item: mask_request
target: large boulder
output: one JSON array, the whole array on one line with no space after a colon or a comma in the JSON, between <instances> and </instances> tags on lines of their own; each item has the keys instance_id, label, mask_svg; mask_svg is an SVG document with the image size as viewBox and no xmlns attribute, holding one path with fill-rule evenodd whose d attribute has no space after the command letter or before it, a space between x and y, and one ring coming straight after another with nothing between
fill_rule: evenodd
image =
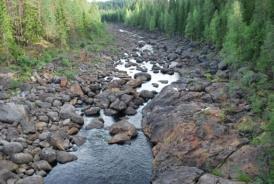
<instances>
[{"instance_id":1,"label":"large boulder","mask_svg":"<svg viewBox=\"0 0 274 184\"><path fill-rule=\"evenodd\" d=\"M140 80L143 81L150 81L151 79L151 75L149 73L143 72L139 72L141 73L137 73L134 75L134 79Z\"/></svg>"},{"instance_id":2,"label":"large boulder","mask_svg":"<svg viewBox=\"0 0 274 184\"><path fill-rule=\"evenodd\" d=\"M109 144L122 144L132 139L137 136L137 131L135 127L131 124L128 122L124 120L121 121L116 123L114 123L110 128L110 133L113 137L112 138L109 142Z\"/></svg>"},{"instance_id":3,"label":"large boulder","mask_svg":"<svg viewBox=\"0 0 274 184\"><path fill-rule=\"evenodd\" d=\"M17 175L10 171L6 169L0 169L0 183L3 184L11 183L15 183L19 178Z\"/></svg>"},{"instance_id":4,"label":"large boulder","mask_svg":"<svg viewBox=\"0 0 274 184\"><path fill-rule=\"evenodd\" d=\"M4 143L3 149L3 153L5 153L7 155L11 155L15 153L19 153L23 151L24 148L22 144L18 142L7 142L9 143Z\"/></svg>"},{"instance_id":5,"label":"large boulder","mask_svg":"<svg viewBox=\"0 0 274 184\"><path fill-rule=\"evenodd\" d=\"M34 123L31 121L30 120L26 106L13 103L9 103L5 104L0 104L0 122L11 124L15 122L21 123L20 124L24 133L32 133L36 132Z\"/></svg>"},{"instance_id":6,"label":"large boulder","mask_svg":"<svg viewBox=\"0 0 274 184\"><path fill-rule=\"evenodd\" d=\"M83 117L77 114L75 109L73 105L69 104L64 104L66 105L63 105L60 111L60 115L61 119L70 119L74 122L80 125L83 125L84 124L84 120Z\"/></svg>"},{"instance_id":7,"label":"large boulder","mask_svg":"<svg viewBox=\"0 0 274 184\"><path fill-rule=\"evenodd\" d=\"M46 148L42 149L42 150L40 154L40 158L43 160L45 160L49 162L50 163L54 163L56 160L57 155L56 157L56 151L51 148Z\"/></svg>"}]
</instances>

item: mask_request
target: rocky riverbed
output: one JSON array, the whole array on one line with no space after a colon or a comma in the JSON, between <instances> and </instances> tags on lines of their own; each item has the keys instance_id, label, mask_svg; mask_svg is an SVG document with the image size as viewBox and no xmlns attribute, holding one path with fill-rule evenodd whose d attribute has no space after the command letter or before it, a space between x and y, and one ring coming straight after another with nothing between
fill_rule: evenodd
<instances>
[{"instance_id":1,"label":"rocky riverbed","mask_svg":"<svg viewBox=\"0 0 274 184\"><path fill-rule=\"evenodd\" d=\"M249 121L252 116L249 106L243 98L244 94L239 89L230 94L227 86L230 73L228 66L221 61L212 46L195 43L182 39L169 39L158 33L146 33L141 31L121 29L118 25L109 27L117 41L118 54L114 56L103 53L104 62L97 64L85 62L79 64L78 74L75 80L69 81L64 77L54 77L53 72L58 67L58 59L45 67L42 72L33 76L34 82L22 85L20 93L14 96L8 95L6 82L9 75L0 75L0 183L19 183L23 184L44 183L44 176L47 184L62 183L127 183L188 184L192 183L207 184L217 183L226 184L234 184L243 183L240 176L245 175L255 178L261 171L263 162L259 159L263 154L260 148L249 143L250 133L245 127L249 125ZM255 132L260 133L260 129L257 124L252 127Z\"/></svg>"}]
</instances>

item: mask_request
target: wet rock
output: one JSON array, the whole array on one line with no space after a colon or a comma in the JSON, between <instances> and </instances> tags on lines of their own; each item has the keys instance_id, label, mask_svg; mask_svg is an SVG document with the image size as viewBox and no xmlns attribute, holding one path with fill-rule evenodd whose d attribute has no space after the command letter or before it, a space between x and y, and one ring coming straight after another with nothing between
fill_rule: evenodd
<instances>
[{"instance_id":1,"label":"wet rock","mask_svg":"<svg viewBox=\"0 0 274 184\"><path fill-rule=\"evenodd\" d=\"M52 168L50 164L46 161L44 160L39 160L41 161L37 161L32 164L33 165L33 169L34 168L37 170L43 170L48 172L48 171L52 170Z\"/></svg>"},{"instance_id":2,"label":"wet rock","mask_svg":"<svg viewBox=\"0 0 274 184\"><path fill-rule=\"evenodd\" d=\"M159 80L160 83L164 84L168 84L168 80Z\"/></svg>"},{"instance_id":3,"label":"wet rock","mask_svg":"<svg viewBox=\"0 0 274 184\"><path fill-rule=\"evenodd\" d=\"M13 161L5 160L0 160L0 170L5 169L9 171L14 171L18 169L18 165L12 162Z\"/></svg>"},{"instance_id":4,"label":"wet rock","mask_svg":"<svg viewBox=\"0 0 274 184\"><path fill-rule=\"evenodd\" d=\"M179 56L175 53L170 53L167 57L167 58L169 61L173 61L177 59L178 57Z\"/></svg>"},{"instance_id":5,"label":"wet rock","mask_svg":"<svg viewBox=\"0 0 274 184\"><path fill-rule=\"evenodd\" d=\"M5 143L3 147L3 153L5 153L7 155L11 155L15 153L19 153L23 151L24 148L22 144L18 142L11 142L9 143Z\"/></svg>"},{"instance_id":6,"label":"wet rock","mask_svg":"<svg viewBox=\"0 0 274 184\"><path fill-rule=\"evenodd\" d=\"M27 164L33 161L33 158L31 154L27 153L16 153L12 155L11 158L12 161L17 164Z\"/></svg>"},{"instance_id":7,"label":"wet rock","mask_svg":"<svg viewBox=\"0 0 274 184\"><path fill-rule=\"evenodd\" d=\"M197 184L245 184L245 182L240 182L229 180L216 176L209 174L205 174L201 176Z\"/></svg>"},{"instance_id":8,"label":"wet rock","mask_svg":"<svg viewBox=\"0 0 274 184\"><path fill-rule=\"evenodd\" d=\"M165 170L154 178L152 183L155 184L192 184L196 183L197 179L203 174L203 171L199 169L194 167L178 166L173 166Z\"/></svg>"},{"instance_id":9,"label":"wet rock","mask_svg":"<svg viewBox=\"0 0 274 184\"><path fill-rule=\"evenodd\" d=\"M157 83L152 83L152 86L156 88L160 87L159 86L159 84Z\"/></svg>"},{"instance_id":10,"label":"wet rock","mask_svg":"<svg viewBox=\"0 0 274 184\"><path fill-rule=\"evenodd\" d=\"M68 135L74 135L78 133L79 131L79 129L75 127L72 127L67 131Z\"/></svg>"},{"instance_id":11,"label":"wet rock","mask_svg":"<svg viewBox=\"0 0 274 184\"><path fill-rule=\"evenodd\" d=\"M58 151L57 154L57 161L62 164L63 164L74 161L75 160L77 160L77 157L74 155L70 153L63 151Z\"/></svg>"},{"instance_id":12,"label":"wet rock","mask_svg":"<svg viewBox=\"0 0 274 184\"><path fill-rule=\"evenodd\" d=\"M103 120L102 120L98 118L93 120L84 128L87 130L96 129L100 129L104 127L104 123Z\"/></svg>"},{"instance_id":13,"label":"wet rock","mask_svg":"<svg viewBox=\"0 0 274 184\"><path fill-rule=\"evenodd\" d=\"M121 111L126 109L127 107L126 103L120 100L121 99L116 99L112 104L111 102L110 108L115 109L113 110Z\"/></svg>"},{"instance_id":14,"label":"wet rock","mask_svg":"<svg viewBox=\"0 0 274 184\"><path fill-rule=\"evenodd\" d=\"M72 137L72 142L78 146L79 146L83 145L86 141L86 138L83 137L78 135L76 135Z\"/></svg>"},{"instance_id":15,"label":"wet rock","mask_svg":"<svg viewBox=\"0 0 274 184\"><path fill-rule=\"evenodd\" d=\"M127 115L131 115L129 116L137 114L136 108L135 110L133 107L128 107L125 111L124 113Z\"/></svg>"},{"instance_id":16,"label":"wet rock","mask_svg":"<svg viewBox=\"0 0 274 184\"><path fill-rule=\"evenodd\" d=\"M138 79L142 81L150 81L151 79L151 75L147 73L143 72L139 72L141 73L137 73L134 75L134 79Z\"/></svg>"},{"instance_id":17,"label":"wet rock","mask_svg":"<svg viewBox=\"0 0 274 184\"><path fill-rule=\"evenodd\" d=\"M125 120L123 120L113 124L110 128L110 133L113 137L112 138L109 142L109 144L115 144L115 143L119 144L126 143L124 142L128 141L137 136L137 131L135 127L131 124Z\"/></svg>"},{"instance_id":18,"label":"wet rock","mask_svg":"<svg viewBox=\"0 0 274 184\"><path fill-rule=\"evenodd\" d=\"M50 163L54 163L56 160L56 151L51 148L46 148L42 149L42 150L40 154L40 158L43 160L45 160L49 162Z\"/></svg>"},{"instance_id":19,"label":"wet rock","mask_svg":"<svg viewBox=\"0 0 274 184\"><path fill-rule=\"evenodd\" d=\"M16 182L16 184L44 184L44 180L43 177L42 177L38 175L35 175L31 176L21 179Z\"/></svg>"},{"instance_id":20,"label":"wet rock","mask_svg":"<svg viewBox=\"0 0 274 184\"><path fill-rule=\"evenodd\" d=\"M100 108L96 107L92 107L88 109L83 113L87 116L94 116L99 115L100 111Z\"/></svg>"},{"instance_id":21,"label":"wet rock","mask_svg":"<svg viewBox=\"0 0 274 184\"><path fill-rule=\"evenodd\" d=\"M119 112L113 109L105 109L104 112L105 115L108 116L114 116L118 114Z\"/></svg>"},{"instance_id":22,"label":"wet rock","mask_svg":"<svg viewBox=\"0 0 274 184\"><path fill-rule=\"evenodd\" d=\"M61 109L60 114L61 119L65 120L66 119L70 119L74 122L80 125L83 125L84 124L84 120L83 117L82 117L75 112L75 108L71 105L70 104L66 104L64 105L63 105Z\"/></svg>"},{"instance_id":23,"label":"wet rock","mask_svg":"<svg viewBox=\"0 0 274 184\"><path fill-rule=\"evenodd\" d=\"M70 90L71 91L73 95L78 96L84 96L84 94L80 85L78 84L80 83L73 83L75 84L71 85Z\"/></svg>"},{"instance_id":24,"label":"wet rock","mask_svg":"<svg viewBox=\"0 0 274 184\"><path fill-rule=\"evenodd\" d=\"M227 70L228 69L228 65L225 61L221 61L218 65L219 70Z\"/></svg>"},{"instance_id":25,"label":"wet rock","mask_svg":"<svg viewBox=\"0 0 274 184\"><path fill-rule=\"evenodd\" d=\"M155 94L155 92L146 90L142 90L140 93L140 97L141 97L146 100L148 100L154 98Z\"/></svg>"},{"instance_id":26,"label":"wet rock","mask_svg":"<svg viewBox=\"0 0 274 184\"><path fill-rule=\"evenodd\" d=\"M3 184L15 183L19 178L17 175L10 171L6 169L1 169L0 172L0 183Z\"/></svg>"}]
</instances>

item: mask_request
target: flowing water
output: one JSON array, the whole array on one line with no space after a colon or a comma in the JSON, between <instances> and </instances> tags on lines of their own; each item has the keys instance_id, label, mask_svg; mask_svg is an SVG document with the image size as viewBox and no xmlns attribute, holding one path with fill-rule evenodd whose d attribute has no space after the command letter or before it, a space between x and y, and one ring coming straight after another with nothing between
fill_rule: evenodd
<instances>
[{"instance_id":1,"label":"flowing water","mask_svg":"<svg viewBox=\"0 0 274 184\"><path fill-rule=\"evenodd\" d=\"M103 129L86 130L83 128L79 134L87 139L86 143L79 147L74 153L78 158L78 160L63 165L59 163L49 174L45 180L45 184L149 184L152 173L152 153L150 144L142 131L138 131L138 135L136 139L132 140L131 144L119 145L108 145L108 141L110 137L107 129ZM152 80L142 85L137 91L147 90L160 92L164 87L179 79L179 76L176 72L174 75L170 75L159 73L156 74L152 72L152 64L149 62L144 62L138 65L147 69L149 74L152 76ZM122 59L116 63L116 68L121 71L125 71L129 76L133 77L135 73L139 72L135 66L131 67L126 67L128 59ZM136 115L128 117L128 121L133 124L138 128L141 128L142 114L142 110L145 104L139 108ZM104 119L106 128L116 122L115 118L105 116L102 110L100 117ZM139 52L146 50L153 52L152 46L146 44L145 46L139 49ZM94 119L85 117L85 126ZM131 36L137 36L127 31L120 30L121 34L131 34ZM159 87L153 87L152 83L158 83ZM159 80L167 80L165 84L159 82ZM129 59L131 62L136 63L135 59ZM128 53L124 55L128 58Z\"/></svg>"}]
</instances>

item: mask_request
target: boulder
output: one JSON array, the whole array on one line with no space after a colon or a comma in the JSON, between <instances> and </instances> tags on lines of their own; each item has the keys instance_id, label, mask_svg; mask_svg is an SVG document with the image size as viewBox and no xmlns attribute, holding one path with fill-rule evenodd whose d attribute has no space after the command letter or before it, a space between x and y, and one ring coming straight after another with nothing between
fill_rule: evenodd
<instances>
[{"instance_id":1,"label":"boulder","mask_svg":"<svg viewBox=\"0 0 274 184\"><path fill-rule=\"evenodd\" d=\"M199 169L194 167L178 166L173 166L166 169L157 175L153 179L153 180L152 184L192 184L196 183L197 179L203 174L203 171Z\"/></svg>"},{"instance_id":2,"label":"boulder","mask_svg":"<svg viewBox=\"0 0 274 184\"><path fill-rule=\"evenodd\" d=\"M77 157L74 155L70 153L63 151L58 151L57 154L57 161L62 164L64 164L72 161L77 160Z\"/></svg>"},{"instance_id":3,"label":"boulder","mask_svg":"<svg viewBox=\"0 0 274 184\"><path fill-rule=\"evenodd\" d=\"M97 118L97 119L92 120L85 128L87 130L96 129L100 129L104 127L104 123L102 119Z\"/></svg>"},{"instance_id":4,"label":"boulder","mask_svg":"<svg viewBox=\"0 0 274 184\"><path fill-rule=\"evenodd\" d=\"M21 126L24 133L33 133L36 131L35 128L34 124L30 119L28 115L28 110L27 112L26 106L13 103L8 103L6 104L0 104L0 122L11 124L11 123L16 122L20 123Z\"/></svg>"},{"instance_id":5,"label":"boulder","mask_svg":"<svg viewBox=\"0 0 274 184\"><path fill-rule=\"evenodd\" d=\"M61 131L59 131L51 133L48 139L50 140L48 140L50 144L50 145L59 150L65 151L64 150L69 147L68 143L69 143L67 134L65 132Z\"/></svg>"},{"instance_id":6,"label":"boulder","mask_svg":"<svg viewBox=\"0 0 274 184\"><path fill-rule=\"evenodd\" d=\"M155 92L146 90L142 90L140 93L140 97L141 97L146 100L148 100L154 98L155 94Z\"/></svg>"},{"instance_id":7,"label":"boulder","mask_svg":"<svg viewBox=\"0 0 274 184\"><path fill-rule=\"evenodd\" d=\"M46 161L44 160L39 160L41 161L37 161L32 164L33 168L37 170L41 170L45 171L49 172L48 171L52 170L52 168L50 164Z\"/></svg>"},{"instance_id":8,"label":"boulder","mask_svg":"<svg viewBox=\"0 0 274 184\"><path fill-rule=\"evenodd\" d=\"M16 182L19 178L17 175L10 171L6 169L1 169L0 172L0 183L2 184L15 183L15 180Z\"/></svg>"},{"instance_id":9,"label":"boulder","mask_svg":"<svg viewBox=\"0 0 274 184\"><path fill-rule=\"evenodd\" d=\"M0 170L5 169L11 171L16 171L18 169L18 165L12 162L13 161L5 160L0 160Z\"/></svg>"},{"instance_id":10,"label":"boulder","mask_svg":"<svg viewBox=\"0 0 274 184\"><path fill-rule=\"evenodd\" d=\"M151 79L151 75L149 73L143 72L139 72L141 73L137 73L134 75L134 79L138 79L142 81L150 81Z\"/></svg>"},{"instance_id":11,"label":"boulder","mask_svg":"<svg viewBox=\"0 0 274 184\"><path fill-rule=\"evenodd\" d=\"M9 143L5 143L3 147L3 153L5 153L7 155L11 155L15 153L19 153L23 151L24 148L22 144L18 142L7 142Z\"/></svg>"},{"instance_id":12,"label":"boulder","mask_svg":"<svg viewBox=\"0 0 274 184\"><path fill-rule=\"evenodd\" d=\"M129 81L128 81L126 85L132 88L136 88L141 86L143 82L142 80L138 79L133 79Z\"/></svg>"},{"instance_id":13,"label":"boulder","mask_svg":"<svg viewBox=\"0 0 274 184\"><path fill-rule=\"evenodd\" d=\"M70 88L71 93L76 96L84 96L84 94L80 85L78 84L80 83L75 82L77 83L72 84Z\"/></svg>"},{"instance_id":14,"label":"boulder","mask_svg":"<svg viewBox=\"0 0 274 184\"><path fill-rule=\"evenodd\" d=\"M115 110L120 111L125 110L127 108L127 104L123 101L119 100L121 99L116 99L112 104L111 102L110 108Z\"/></svg>"},{"instance_id":15,"label":"boulder","mask_svg":"<svg viewBox=\"0 0 274 184\"><path fill-rule=\"evenodd\" d=\"M40 154L40 158L43 160L45 160L49 162L50 163L54 163L56 160L56 151L51 148L46 148L42 149L42 150Z\"/></svg>"},{"instance_id":16,"label":"boulder","mask_svg":"<svg viewBox=\"0 0 274 184\"><path fill-rule=\"evenodd\" d=\"M132 139L137 136L137 131L135 127L131 124L125 120L123 120L113 124L110 128L109 133L113 136L111 140L110 139L109 144L112 144L117 143L121 144Z\"/></svg>"},{"instance_id":17,"label":"boulder","mask_svg":"<svg viewBox=\"0 0 274 184\"><path fill-rule=\"evenodd\" d=\"M37 175L33 175L33 176L26 177L17 181L16 184L44 184L44 180L42 176Z\"/></svg>"},{"instance_id":18,"label":"boulder","mask_svg":"<svg viewBox=\"0 0 274 184\"><path fill-rule=\"evenodd\" d=\"M85 110L84 114L87 116L95 116L100 114L100 108L96 107L92 107L90 108L86 110Z\"/></svg>"},{"instance_id":19,"label":"boulder","mask_svg":"<svg viewBox=\"0 0 274 184\"><path fill-rule=\"evenodd\" d=\"M33 161L33 156L31 154L27 153L16 153L12 155L11 158L12 161L17 164L27 164Z\"/></svg>"},{"instance_id":20,"label":"boulder","mask_svg":"<svg viewBox=\"0 0 274 184\"><path fill-rule=\"evenodd\" d=\"M61 119L65 120L66 119L70 119L74 122L80 125L83 125L84 124L84 120L82 116L78 115L75 111L76 111L74 107L73 106L69 104L64 104L66 105L63 105L60 111L60 115Z\"/></svg>"}]
</instances>

